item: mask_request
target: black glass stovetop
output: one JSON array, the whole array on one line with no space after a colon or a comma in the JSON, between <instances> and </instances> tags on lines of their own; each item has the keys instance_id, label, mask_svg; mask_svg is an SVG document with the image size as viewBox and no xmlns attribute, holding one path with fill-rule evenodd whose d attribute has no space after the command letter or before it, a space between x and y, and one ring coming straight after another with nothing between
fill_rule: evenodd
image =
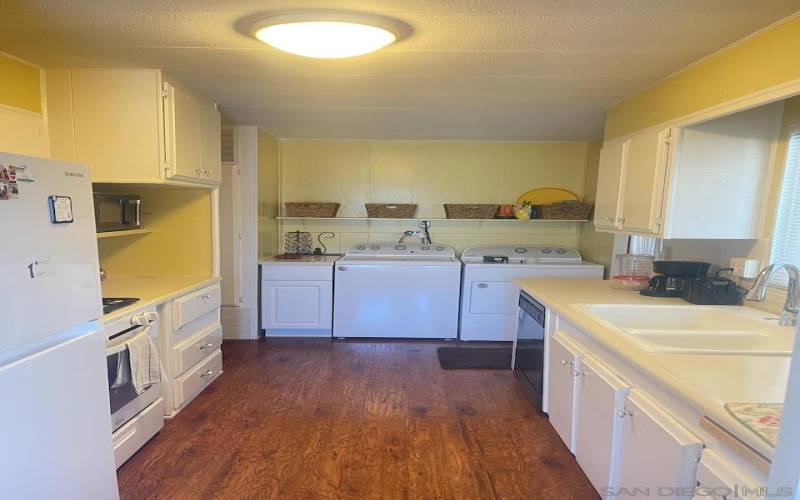
<instances>
[{"instance_id":1,"label":"black glass stovetop","mask_svg":"<svg viewBox=\"0 0 800 500\"><path fill-rule=\"evenodd\" d=\"M123 298L105 298L105 296L102 300L103 308L103 313L108 314L114 311L128 306L139 301L139 298L131 298L127 297Z\"/></svg>"}]
</instances>

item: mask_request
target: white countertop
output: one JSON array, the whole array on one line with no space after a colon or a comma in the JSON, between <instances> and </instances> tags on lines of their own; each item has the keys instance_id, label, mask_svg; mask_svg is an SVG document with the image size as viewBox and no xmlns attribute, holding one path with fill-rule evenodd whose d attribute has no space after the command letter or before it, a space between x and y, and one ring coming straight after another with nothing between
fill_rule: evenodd
<instances>
[{"instance_id":1,"label":"white countertop","mask_svg":"<svg viewBox=\"0 0 800 500\"><path fill-rule=\"evenodd\" d=\"M150 304L156 304L168 301L185 294L221 281L220 277L190 277L138 276L134 277L122 276L108 276L101 284L103 297L138 297L139 301L126 307L114 311L102 317L104 323L113 320L117 317L135 309Z\"/></svg>"},{"instance_id":2,"label":"white countertop","mask_svg":"<svg viewBox=\"0 0 800 500\"><path fill-rule=\"evenodd\" d=\"M680 299L669 299L640 296L637 292L612 289L610 281L571 279L520 279L514 281L521 289L564 317L595 339L674 391L742 441L766 457L772 457L773 448L733 418L724 408L725 403L783 403L791 356L765 356L650 353L641 349L619 330L610 326L579 306L585 304L663 304L688 305Z\"/></svg>"},{"instance_id":3,"label":"white countertop","mask_svg":"<svg viewBox=\"0 0 800 500\"><path fill-rule=\"evenodd\" d=\"M268 256L264 256L259 259L259 264L264 265L317 265L332 266L334 262L343 257L340 255L302 255L297 259L278 259L273 255Z\"/></svg>"}]
</instances>

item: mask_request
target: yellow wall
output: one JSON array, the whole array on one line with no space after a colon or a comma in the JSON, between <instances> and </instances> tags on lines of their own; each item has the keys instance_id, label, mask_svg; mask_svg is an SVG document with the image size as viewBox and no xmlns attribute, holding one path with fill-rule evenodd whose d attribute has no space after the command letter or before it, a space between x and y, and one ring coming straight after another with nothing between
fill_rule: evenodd
<instances>
[{"instance_id":1,"label":"yellow wall","mask_svg":"<svg viewBox=\"0 0 800 500\"><path fill-rule=\"evenodd\" d=\"M211 208L210 190L205 189L173 188L144 188L132 186L105 186L95 186L96 192L116 192L138 194L142 197L142 219L143 227L153 232L149 234L98 239L101 266L112 276L151 276L208 277L212 275Z\"/></svg>"},{"instance_id":2,"label":"yellow wall","mask_svg":"<svg viewBox=\"0 0 800 500\"><path fill-rule=\"evenodd\" d=\"M0 100L0 104L22 109L36 113L42 113L42 102L40 78L40 68L0 52Z\"/></svg>"},{"instance_id":3,"label":"yellow wall","mask_svg":"<svg viewBox=\"0 0 800 500\"><path fill-rule=\"evenodd\" d=\"M340 203L339 217L366 217L364 202L417 203L416 217L444 218L443 203L513 203L520 194L537 187L558 186L583 194L588 145L583 143L435 141L374 141L280 140L281 201L331 201ZM545 244L577 246L579 224L571 223L543 223L535 225L504 221L479 222L459 221L434 221L431 230L435 242L452 245L460 250L468 246L494 244ZM305 223L285 223L281 231L305 230L314 233L333 230L338 236L329 242L330 251L344 251L350 246L365 241L397 241L405 230L417 228L414 222L372 221L310 221Z\"/></svg>"},{"instance_id":4,"label":"yellow wall","mask_svg":"<svg viewBox=\"0 0 800 500\"><path fill-rule=\"evenodd\" d=\"M690 66L665 80L608 109L605 130L605 139L609 140L717 105L778 85L800 79L800 68L798 50L800 46L800 16L795 16L773 27Z\"/></svg>"},{"instance_id":5,"label":"yellow wall","mask_svg":"<svg viewBox=\"0 0 800 500\"><path fill-rule=\"evenodd\" d=\"M275 218L280 214L279 192L280 188L279 165L279 140L259 128L257 139L258 154L257 159L258 165L259 233L259 254L269 254L278 253L282 245L278 224Z\"/></svg>"}]
</instances>

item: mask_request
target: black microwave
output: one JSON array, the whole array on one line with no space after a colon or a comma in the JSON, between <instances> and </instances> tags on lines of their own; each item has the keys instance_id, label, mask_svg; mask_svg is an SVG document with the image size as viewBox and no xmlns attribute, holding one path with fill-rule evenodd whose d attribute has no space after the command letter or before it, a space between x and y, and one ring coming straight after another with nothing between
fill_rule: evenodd
<instances>
[{"instance_id":1,"label":"black microwave","mask_svg":"<svg viewBox=\"0 0 800 500\"><path fill-rule=\"evenodd\" d=\"M141 201L140 196L136 195L113 194L103 193L94 193L94 209L97 232L107 232L136 229L141 227Z\"/></svg>"}]
</instances>

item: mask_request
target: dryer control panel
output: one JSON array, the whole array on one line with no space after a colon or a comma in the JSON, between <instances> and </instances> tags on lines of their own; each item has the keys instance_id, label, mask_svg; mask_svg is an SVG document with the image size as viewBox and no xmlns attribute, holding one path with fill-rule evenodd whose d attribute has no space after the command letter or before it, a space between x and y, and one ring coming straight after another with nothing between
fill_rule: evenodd
<instances>
[{"instance_id":1,"label":"dryer control panel","mask_svg":"<svg viewBox=\"0 0 800 500\"><path fill-rule=\"evenodd\" d=\"M547 263L579 263L583 260L581 254L576 250L571 248L535 246L482 246L465 249L460 259L466 263L528 264Z\"/></svg>"},{"instance_id":2,"label":"dryer control panel","mask_svg":"<svg viewBox=\"0 0 800 500\"><path fill-rule=\"evenodd\" d=\"M455 251L450 246L435 244L409 243L363 243L350 248L346 253L345 256L363 256L386 257L425 257L448 258L455 258Z\"/></svg>"}]
</instances>

